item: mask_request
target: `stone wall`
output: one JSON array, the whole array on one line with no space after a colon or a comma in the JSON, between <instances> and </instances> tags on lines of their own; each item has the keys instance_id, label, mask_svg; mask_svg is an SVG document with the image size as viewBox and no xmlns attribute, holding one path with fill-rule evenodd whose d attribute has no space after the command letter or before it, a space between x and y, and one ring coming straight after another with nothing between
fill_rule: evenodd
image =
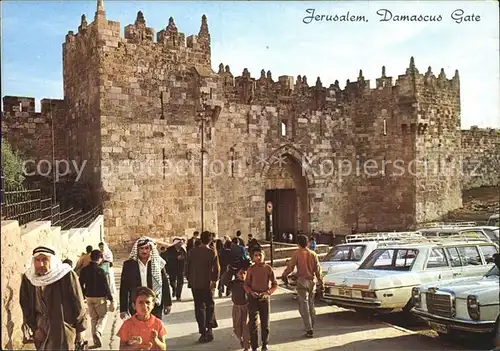
<instances>
[{"instance_id":1,"label":"stone wall","mask_svg":"<svg viewBox=\"0 0 500 351\"><path fill-rule=\"evenodd\" d=\"M101 215L87 228L80 228L63 231L58 227L51 227L50 222L32 222L24 226L19 226L17 221L1 221L2 257L1 261L2 271L1 289L2 293L2 342L1 349L6 350L21 349L23 336L21 328L23 321L22 313L19 303L19 294L22 274L26 271L30 264L32 250L39 245L49 245L55 248L59 256L63 260L67 258L71 259L75 265L80 254L85 251L87 245L97 246L102 239L103 219Z\"/></svg>"},{"instance_id":2,"label":"stone wall","mask_svg":"<svg viewBox=\"0 0 500 351\"><path fill-rule=\"evenodd\" d=\"M199 150L197 150L196 126L169 126L166 121L157 119L147 123L124 122L119 118L109 116L102 119L106 126L102 131L103 146L102 151L102 178L106 235L117 245L128 245L141 235L149 235L161 238L176 235L191 235L194 230L199 230L200 206L200 191ZM217 231L217 206L213 201L214 197L210 179L205 178L205 219L206 229Z\"/></svg>"},{"instance_id":3,"label":"stone wall","mask_svg":"<svg viewBox=\"0 0 500 351\"><path fill-rule=\"evenodd\" d=\"M98 20L96 13L96 21L87 26L86 15L82 15L81 22L77 32L69 31L63 44L63 66L64 94L67 107L67 137L69 144L68 158L84 169L79 182L85 183L90 192L90 202L95 206L101 204L100 183L100 117L99 62L102 54L99 49L100 30L106 30L97 26Z\"/></svg>"},{"instance_id":4,"label":"stone wall","mask_svg":"<svg viewBox=\"0 0 500 351\"><path fill-rule=\"evenodd\" d=\"M52 160L52 137L50 121L39 113L35 113L35 98L4 96L3 101L2 135L24 159L38 160L47 159Z\"/></svg>"},{"instance_id":5,"label":"stone wall","mask_svg":"<svg viewBox=\"0 0 500 351\"><path fill-rule=\"evenodd\" d=\"M473 127L469 130L462 130L461 134L462 150L461 155L463 166L463 189L470 189L483 186L498 186L500 178L499 172L500 166L500 130L490 129L481 129Z\"/></svg>"},{"instance_id":6,"label":"stone wall","mask_svg":"<svg viewBox=\"0 0 500 351\"><path fill-rule=\"evenodd\" d=\"M451 79L447 79L446 74L442 68L437 78L432 72L430 66L425 74L419 74L415 67L417 99L417 104L413 123L415 124L417 137L416 142L415 169L416 173L416 222L420 223L437 219L449 212L462 206L460 159L461 142L460 125L460 86L458 70Z\"/></svg>"}]
</instances>

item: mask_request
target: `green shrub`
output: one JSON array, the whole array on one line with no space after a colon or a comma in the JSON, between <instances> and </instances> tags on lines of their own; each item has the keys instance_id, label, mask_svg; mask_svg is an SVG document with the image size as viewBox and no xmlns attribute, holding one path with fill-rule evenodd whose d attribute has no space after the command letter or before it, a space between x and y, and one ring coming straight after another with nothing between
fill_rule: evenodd
<instances>
[{"instance_id":1,"label":"green shrub","mask_svg":"<svg viewBox=\"0 0 500 351\"><path fill-rule=\"evenodd\" d=\"M23 168L23 162L20 156L15 152L13 150L10 144L2 138L1 143L1 163L2 171L4 178L4 184L5 188L20 187L24 179Z\"/></svg>"}]
</instances>

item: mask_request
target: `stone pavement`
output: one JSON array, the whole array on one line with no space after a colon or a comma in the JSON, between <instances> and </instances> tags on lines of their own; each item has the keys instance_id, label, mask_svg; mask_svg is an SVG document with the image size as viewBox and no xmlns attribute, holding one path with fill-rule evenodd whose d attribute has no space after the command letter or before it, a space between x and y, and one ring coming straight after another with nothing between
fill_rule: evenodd
<instances>
[{"instance_id":1,"label":"stone pavement","mask_svg":"<svg viewBox=\"0 0 500 351\"><path fill-rule=\"evenodd\" d=\"M391 350L395 349L418 350L456 350L460 347L456 345L447 346L438 339L434 339L387 324L383 322L370 320L352 311L326 305L322 303L317 306L317 320L314 339L304 339L303 325L297 309L297 303L285 289L280 288L272 297L271 308L271 330L269 350L287 350L299 348L305 350ZM216 298L216 315L219 326L214 332L215 340L207 344L196 343L199 336L194 314L191 292L185 284L182 296L183 302L173 302L171 314L163 318L167 331L167 349L172 350L236 350L241 349L237 340L232 331L231 309L232 305L230 298ZM103 339L103 346L100 350L117 350L119 346L119 339L115 336L122 322L119 317L119 313L115 312L109 315ZM118 265L114 267L118 284L121 271ZM279 268L275 271L278 277L284 268Z\"/></svg>"}]
</instances>

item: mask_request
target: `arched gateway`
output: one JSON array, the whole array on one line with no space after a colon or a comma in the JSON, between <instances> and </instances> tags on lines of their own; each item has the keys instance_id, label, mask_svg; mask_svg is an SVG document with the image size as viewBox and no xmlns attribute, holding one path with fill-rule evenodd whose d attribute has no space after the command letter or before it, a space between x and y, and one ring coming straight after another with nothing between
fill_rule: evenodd
<instances>
[{"instance_id":1,"label":"arched gateway","mask_svg":"<svg viewBox=\"0 0 500 351\"><path fill-rule=\"evenodd\" d=\"M281 238L282 233L293 233L295 238L298 231L308 232L310 228L310 214L309 193L308 189L313 186L314 182L306 158L298 150L291 146L287 145L280 148L275 151L268 157L267 162L263 168L262 173L262 178L264 181L265 201L273 201L273 229L275 241ZM268 233L269 225L266 215L266 233Z\"/></svg>"}]
</instances>

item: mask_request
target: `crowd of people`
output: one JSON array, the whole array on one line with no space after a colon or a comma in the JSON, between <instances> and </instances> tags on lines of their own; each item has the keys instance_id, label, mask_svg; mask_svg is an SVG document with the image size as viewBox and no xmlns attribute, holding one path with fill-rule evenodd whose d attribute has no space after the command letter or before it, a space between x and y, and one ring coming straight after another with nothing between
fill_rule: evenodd
<instances>
[{"instance_id":1,"label":"crowd of people","mask_svg":"<svg viewBox=\"0 0 500 351\"><path fill-rule=\"evenodd\" d=\"M256 350L259 346L259 328L261 350L267 350L270 337L270 297L279 287L273 268L266 263L264 250L257 240L250 235L246 244L239 230L233 238L227 237L218 239L213 232L196 232L187 240L175 237L171 246L158 248L153 239L143 236L135 242L128 258L123 264L120 281L119 298L119 312L123 323L118 333L120 340L120 349L166 349L166 331L161 318L172 310L172 299L181 300L185 278L194 300L194 313L198 326L200 344L214 341L214 330L217 326L214 297L217 290L219 297L230 296L233 303L233 330L244 350ZM108 246L103 241L96 250L88 246L73 270L69 264L61 262L53 248L40 246L33 251L31 268L24 274L21 289L21 305L24 317L24 330L31 333L37 350L60 349L81 349L88 346L82 337L89 317L91 324L92 348L102 347L102 336L108 313L116 310L116 287L114 281L113 256ZM312 337L315 322L314 303L314 279L318 279L320 290L323 283L318 258L314 251L315 242L300 234L297 238L298 249L293 255L282 277L286 283L289 274L296 269L299 310L303 320L307 337Z\"/></svg>"}]
</instances>

